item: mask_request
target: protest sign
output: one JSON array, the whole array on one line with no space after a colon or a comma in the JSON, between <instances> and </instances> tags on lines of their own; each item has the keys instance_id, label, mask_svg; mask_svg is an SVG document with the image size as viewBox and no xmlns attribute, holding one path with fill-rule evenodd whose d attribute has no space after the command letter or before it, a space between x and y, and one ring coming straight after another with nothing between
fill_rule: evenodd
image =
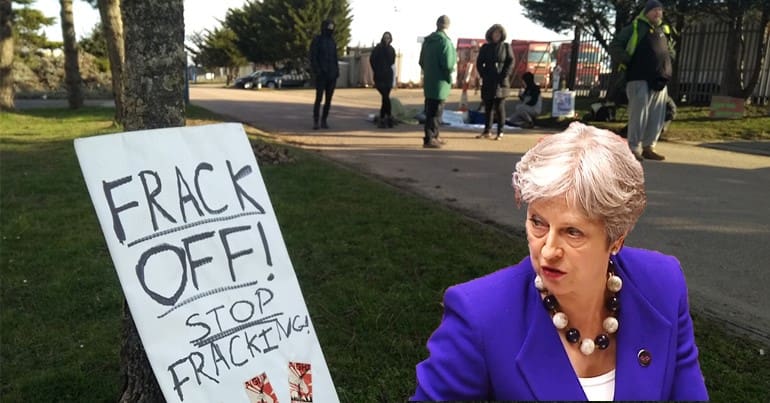
<instances>
[{"instance_id":1,"label":"protest sign","mask_svg":"<svg viewBox=\"0 0 770 403\"><path fill-rule=\"evenodd\" d=\"M168 402L338 402L338 398L287 251L255 157L241 124L214 125L129 132L74 140L83 175L127 301L150 362L165 397Z\"/></svg>"},{"instance_id":2,"label":"protest sign","mask_svg":"<svg viewBox=\"0 0 770 403\"><path fill-rule=\"evenodd\" d=\"M742 98L737 98L725 96L721 96L713 95L710 106L710 117L717 119L740 119L744 117L746 100Z\"/></svg>"},{"instance_id":3,"label":"protest sign","mask_svg":"<svg viewBox=\"0 0 770 403\"><path fill-rule=\"evenodd\" d=\"M575 116L575 92L571 91L553 91L552 106L552 117L566 117L570 118Z\"/></svg>"}]
</instances>

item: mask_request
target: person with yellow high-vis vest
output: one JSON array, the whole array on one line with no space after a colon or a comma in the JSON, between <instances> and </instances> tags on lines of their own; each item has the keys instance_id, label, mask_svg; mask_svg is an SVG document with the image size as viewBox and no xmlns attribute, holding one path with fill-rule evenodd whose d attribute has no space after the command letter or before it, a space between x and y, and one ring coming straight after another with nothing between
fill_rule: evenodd
<instances>
[{"instance_id":1,"label":"person with yellow high-vis vest","mask_svg":"<svg viewBox=\"0 0 770 403\"><path fill-rule=\"evenodd\" d=\"M612 40L610 46L610 54L619 64L620 69L626 69L626 93L628 97L628 141L630 149L638 160L648 159L661 161L666 157L656 153L654 149L664 124L668 94L666 85L672 76L673 45L669 39L670 28L662 22L663 16L663 7L660 1L649 0L642 11L631 24L623 28Z\"/></svg>"}]
</instances>

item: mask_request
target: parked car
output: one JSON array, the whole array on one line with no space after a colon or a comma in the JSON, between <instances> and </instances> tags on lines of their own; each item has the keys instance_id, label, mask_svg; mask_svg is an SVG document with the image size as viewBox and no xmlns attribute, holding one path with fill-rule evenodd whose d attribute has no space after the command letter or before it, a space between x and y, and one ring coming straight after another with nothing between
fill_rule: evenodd
<instances>
[{"instance_id":1,"label":"parked car","mask_svg":"<svg viewBox=\"0 0 770 403\"><path fill-rule=\"evenodd\" d=\"M306 87L310 85L310 75L308 72L293 70L289 71L280 70L272 72L266 73L260 76L259 80L261 84L261 87L270 88L299 87Z\"/></svg>"},{"instance_id":2,"label":"parked car","mask_svg":"<svg viewBox=\"0 0 770 403\"><path fill-rule=\"evenodd\" d=\"M237 78L234 82L233 86L236 88L250 89L256 87L258 82L266 75L274 73L273 71L258 70L253 72L248 75Z\"/></svg>"}]
</instances>

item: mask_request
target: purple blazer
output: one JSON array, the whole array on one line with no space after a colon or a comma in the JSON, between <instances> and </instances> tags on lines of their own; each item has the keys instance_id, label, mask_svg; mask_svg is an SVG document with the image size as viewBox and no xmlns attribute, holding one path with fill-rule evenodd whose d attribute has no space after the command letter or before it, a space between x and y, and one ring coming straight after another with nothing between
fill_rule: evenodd
<instances>
[{"instance_id":1,"label":"purple blazer","mask_svg":"<svg viewBox=\"0 0 770 403\"><path fill-rule=\"evenodd\" d=\"M533 283L535 275L530 259L526 257L520 263L466 283L451 287L445 292L443 320L427 342L430 357L416 366L417 388L412 400L587 400L560 340L560 335L542 304L540 296ZM624 247L616 257L616 272L624 282L618 296L620 301L619 328L615 341L617 345L615 400L709 400L700 368L688 304L686 283L677 258L651 251ZM641 364L637 354L644 349L652 356L647 366Z\"/></svg>"}]
</instances>

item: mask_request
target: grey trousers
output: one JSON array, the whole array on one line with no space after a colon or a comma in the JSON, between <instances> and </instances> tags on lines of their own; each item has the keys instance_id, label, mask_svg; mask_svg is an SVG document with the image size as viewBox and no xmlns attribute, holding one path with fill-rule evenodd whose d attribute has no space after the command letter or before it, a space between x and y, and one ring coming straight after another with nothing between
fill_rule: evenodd
<instances>
[{"instance_id":1,"label":"grey trousers","mask_svg":"<svg viewBox=\"0 0 770 403\"><path fill-rule=\"evenodd\" d=\"M640 141L643 147L654 147L662 130L664 124L667 95L667 88L664 88L660 91L654 91L650 90L646 81L641 80L629 81L626 86L626 93L628 97L628 143L630 148L638 152Z\"/></svg>"}]
</instances>

